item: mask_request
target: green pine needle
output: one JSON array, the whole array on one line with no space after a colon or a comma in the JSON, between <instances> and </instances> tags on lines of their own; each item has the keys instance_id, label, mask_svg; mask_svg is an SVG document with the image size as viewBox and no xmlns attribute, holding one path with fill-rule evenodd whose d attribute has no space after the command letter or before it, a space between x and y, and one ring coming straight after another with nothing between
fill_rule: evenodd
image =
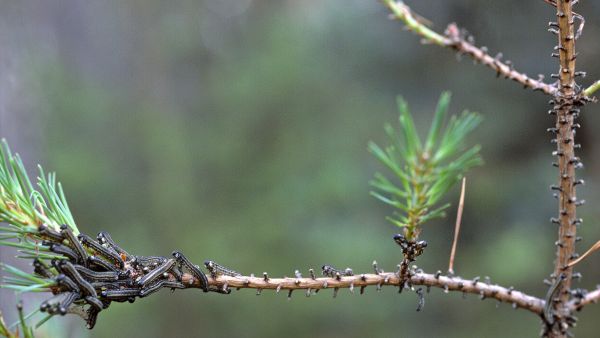
<instances>
[{"instance_id":1,"label":"green pine needle","mask_svg":"<svg viewBox=\"0 0 600 338\"><path fill-rule=\"evenodd\" d=\"M56 177L54 173L45 174L43 169L39 167L40 174L37 179L37 190L30 180L24 166L18 154L12 154L6 140L2 139L0 146L0 221L9 224L9 228L14 228L11 232L26 232L35 233L37 226L44 224L57 230L63 224L69 225L75 234L79 233L65 198L61 184L56 182ZM4 232L2 227L0 234Z\"/></svg>"},{"instance_id":2,"label":"green pine needle","mask_svg":"<svg viewBox=\"0 0 600 338\"><path fill-rule=\"evenodd\" d=\"M392 126L386 125L385 130L392 144L383 149L371 141L368 147L371 153L391 171L397 184L378 172L370 184L377 190L370 193L377 199L398 209L394 216L387 218L394 224L403 228L407 239L415 239L420 232L421 225L428 220L445 216L445 211L451 204L436 205L442 198L464 175L469 169L483 163L479 153L481 147L477 145L465 150L464 142L467 135L479 125L482 119L480 115L465 111L459 116L452 116L446 124L451 94L445 91L440 97L430 129L424 144L420 139L406 102L402 98L398 98L399 120L400 129L396 131Z\"/></svg>"},{"instance_id":3,"label":"green pine needle","mask_svg":"<svg viewBox=\"0 0 600 338\"><path fill-rule=\"evenodd\" d=\"M43 169L39 166L39 175L34 185L30 179L18 154L13 154L6 141L2 138L0 145L0 246L15 247L20 254L17 257L29 260L38 259L44 264L52 259L64 257L50 252L47 247L41 245L43 239L38 232L38 227L43 224L59 232L61 225L65 224L72 228L75 234L79 233L66 200L61 184L56 181L56 177L54 173L45 174ZM41 277L32 272L26 272L5 264L0 264L1 269L6 273L0 283L0 287L14 290L18 293L29 292L50 292L55 283L54 279ZM33 331L25 322L29 316L23 316L21 306L20 310L20 326L22 337L33 337ZM13 334L0 320L0 335L8 336ZM51 273L56 274L55 269L48 269Z\"/></svg>"}]
</instances>

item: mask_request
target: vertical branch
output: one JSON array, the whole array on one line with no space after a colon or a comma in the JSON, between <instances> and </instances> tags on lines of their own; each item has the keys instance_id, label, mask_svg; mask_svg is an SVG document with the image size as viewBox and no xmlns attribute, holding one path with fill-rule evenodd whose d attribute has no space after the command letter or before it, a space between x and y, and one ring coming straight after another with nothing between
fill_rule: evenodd
<instances>
[{"instance_id":1,"label":"vertical branch","mask_svg":"<svg viewBox=\"0 0 600 338\"><path fill-rule=\"evenodd\" d=\"M582 203L576 198L576 179L575 170L579 163L575 155L575 139L574 120L577 116L576 101L575 64L576 57L575 46L575 33L573 21L572 0L556 0L557 12L558 44L556 48L559 55L560 64L558 77L559 81L559 89L552 102L553 110L556 114L556 125L555 129L557 149L555 153L558 159L559 183L555 188L558 192L558 208L559 212L558 221L559 227L554 275L556 279L563 277L554 296L548 300L552 303L552 318L546 318L546 323L550 325L546 334L552 337L565 337L568 326L565 321L569 313L566 305L570 297L569 293L573 269L568 265L575 251L576 226L579 222L576 216L576 207Z\"/></svg>"}]
</instances>

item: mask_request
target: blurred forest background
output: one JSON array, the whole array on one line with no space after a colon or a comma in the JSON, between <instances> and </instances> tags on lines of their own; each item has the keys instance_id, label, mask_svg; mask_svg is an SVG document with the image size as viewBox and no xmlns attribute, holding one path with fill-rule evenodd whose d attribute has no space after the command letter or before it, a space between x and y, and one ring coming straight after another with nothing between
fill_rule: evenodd
<instances>
[{"instance_id":1,"label":"blurred forest background","mask_svg":"<svg viewBox=\"0 0 600 338\"><path fill-rule=\"evenodd\" d=\"M399 230L384 219L392 210L369 196L369 181L376 170L384 170L365 149L369 139L385 145L384 123L397 121L395 98L398 93L408 100L421 131L428 127L438 96L445 89L453 91L452 113L467 109L481 112L486 120L470 140L481 143L486 164L468 175L465 212L455 268L462 277L491 276L493 281L544 297L546 287L541 283L552 271L557 229L547 220L556 214L556 203L548 187L557 180L546 128L553 125L545 95L525 90L464 58L460 63L451 51L419 44L419 38L402 30L402 24L387 19L387 10L375 0L285 1L248 0L164 1L5 1L0 1L0 133L24 159L33 176L38 162L48 170L57 170L80 229L92 236L103 229L130 252L143 255L168 255L176 248L198 263L210 258L247 274L267 272L276 277L329 264L369 272L374 258L387 270L395 269L401 254L391 236ZM362 297L343 290L335 300L327 290L308 299L298 292L289 302L285 295L266 292L259 298L249 289L226 296L191 290L159 293L131 304L116 304L101 314L95 330L88 332L79 318L55 318L39 331L61 336L120 337L202 336L219 337L357 337L372 336L435 337L478 337L537 336L541 322L529 313L512 310L509 305L434 290L427 296L424 310L416 313L416 294L385 287L380 294L370 287ZM433 21L438 32L453 20L474 34L478 45L489 46L491 55L500 51L521 70L531 75L556 73L558 63L550 56L556 37L546 31L555 10L540 0L522 1L408 1L417 12ZM598 104L585 108L579 137L585 168L579 173L588 185L578 190L588 204L579 210L584 220L580 253L600 238L600 135L591 131L600 121ZM454 204L447 218L426 225L422 237L431 244L416 264L430 272L447 269L458 192L456 188L447 199ZM600 77L600 2L584 1L576 9L588 19L578 46L578 67L590 75L580 82L588 84ZM589 306L574 332L580 337L596 336L600 306ZM600 282L598 255L579 264L584 277L579 286L590 289ZM15 317L13 293L2 291L0 305L10 321ZM0 260L14 263L15 250L1 249ZM40 297L25 299L26 310L37 307Z\"/></svg>"}]
</instances>

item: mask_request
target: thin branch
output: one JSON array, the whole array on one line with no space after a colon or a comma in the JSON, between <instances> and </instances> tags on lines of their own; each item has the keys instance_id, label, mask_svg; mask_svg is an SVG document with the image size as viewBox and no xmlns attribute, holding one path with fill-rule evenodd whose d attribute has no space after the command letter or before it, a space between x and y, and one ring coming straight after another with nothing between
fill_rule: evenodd
<instances>
[{"instance_id":1,"label":"thin branch","mask_svg":"<svg viewBox=\"0 0 600 338\"><path fill-rule=\"evenodd\" d=\"M280 278L245 276L228 276L222 275L215 278L208 277L208 285L222 289L233 288L245 288L261 290L269 289L278 291L285 290L289 291L302 290L307 290L307 295L311 294L308 290L317 292L318 290L348 288L352 293L357 286L364 291L363 287L372 286L379 288L383 286L391 286L398 287L400 279L396 273L379 273L377 274L363 274L351 276L341 276L337 278L294 278L290 277ZM478 278L471 280L454 277L418 272L414 272L407 281L413 285L441 288L446 291L456 291L478 295L481 299L490 298L510 304L516 308L522 308L541 315L544 307L544 301L538 298L513 289L491 284L480 282ZM185 274L182 279L184 285L200 286L200 282L191 275Z\"/></svg>"},{"instance_id":2,"label":"thin branch","mask_svg":"<svg viewBox=\"0 0 600 338\"><path fill-rule=\"evenodd\" d=\"M583 95L589 97L594 94L597 90L600 90L600 80L598 80L583 91Z\"/></svg>"},{"instance_id":3,"label":"thin branch","mask_svg":"<svg viewBox=\"0 0 600 338\"><path fill-rule=\"evenodd\" d=\"M571 301L567 304L571 311L580 311L585 305L594 304L598 303L600 300L600 287L597 288L597 289L584 295L584 297L580 299L575 299Z\"/></svg>"},{"instance_id":4,"label":"thin branch","mask_svg":"<svg viewBox=\"0 0 600 338\"><path fill-rule=\"evenodd\" d=\"M543 76L536 80L530 77L513 69L509 61L503 62L500 60L501 54L495 57L488 54L485 47L480 48L475 46L470 39L466 39L459 28L453 23L449 24L443 36L429 28L419 20L417 15L406 5L402 1L386 0L382 1L392 12L392 17L403 22L407 28L423 38L425 42L451 48L455 50L460 54L464 54L468 55L476 61L485 65L496 71L498 77L501 75L508 79L513 80L521 84L526 88L530 88L535 90L539 90L549 95L554 95L557 91L557 87L543 82Z\"/></svg>"},{"instance_id":5,"label":"thin branch","mask_svg":"<svg viewBox=\"0 0 600 338\"><path fill-rule=\"evenodd\" d=\"M466 183L466 177L463 177L462 182L461 191L458 208L457 212L457 216L455 226L455 230L453 242L449 262L448 273L453 276L454 273L453 267L454 265L454 261L459 233L462 219L462 215L464 207L464 202Z\"/></svg>"},{"instance_id":6,"label":"thin branch","mask_svg":"<svg viewBox=\"0 0 600 338\"><path fill-rule=\"evenodd\" d=\"M400 1L397 2L392 0L383 0L384 4L393 12L393 18L403 21L407 28L424 38L428 43L432 43L444 47L451 46L452 42L449 38L432 30L423 23L421 16L416 14L406 5Z\"/></svg>"}]
</instances>

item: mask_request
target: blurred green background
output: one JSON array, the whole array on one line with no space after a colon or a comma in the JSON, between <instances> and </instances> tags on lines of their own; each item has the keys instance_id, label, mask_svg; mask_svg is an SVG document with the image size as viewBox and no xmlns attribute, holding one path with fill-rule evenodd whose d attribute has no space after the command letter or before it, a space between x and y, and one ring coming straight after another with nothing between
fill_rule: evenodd
<instances>
[{"instance_id":1,"label":"blurred green background","mask_svg":"<svg viewBox=\"0 0 600 338\"><path fill-rule=\"evenodd\" d=\"M248 274L292 275L295 269L318 268L325 263L369 272L374 258L387 270L394 269L401 255L391 236L399 230L383 219L392 210L369 196L369 181L375 171L384 170L365 149L369 139L384 145L383 123L396 121L395 97L398 93L408 99L418 125L425 132L441 90L453 91L452 113L466 108L483 113L485 121L470 140L481 143L486 164L468 175L465 213L456 264L457 273L463 277L492 276L492 281L543 296L546 288L541 281L551 272L557 228L547 221L556 214L556 203L547 187L556 180L547 128L553 124L544 95L525 90L466 59L459 62L451 51L419 44L419 38L402 30L402 24L387 19L387 11L376 0L285 1L231 0L185 1L0 1L0 133L23 158L34 175L36 162L58 173L81 231L92 235L104 229L133 254L168 255L177 248L197 263L210 258ZM213 337L361 337L365 336L438 337L537 337L541 320L524 311L513 311L509 305L431 290L423 312L416 312L416 294L388 288L379 293L370 287L362 297L342 291L335 301L327 291L307 299L299 292L289 302L285 295L266 292L258 298L251 289L225 296L192 291L163 292L131 304L115 304L101 314L96 328L88 333L79 319L58 318L51 321L65 336L116 337L208 336ZM474 33L478 45L488 45L492 54L502 51L519 69L531 75L556 73L558 63L549 56L556 38L545 30L555 10L541 1L507 1L438 0L407 2L419 13L435 22L439 32L452 20ZM585 169L579 173L588 183L579 193L589 204L579 210L583 219L581 252L600 238L600 178L599 135L591 131L600 121L597 104L585 108L579 137ZM448 218L427 224L421 237L431 244L417 264L430 272L447 269L458 192L456 188L447 198L453 205ZM578 66L589 74L583 85L599 78L600 3L585 0L577 9L588 18L584 34L580 40ZM591 306L582 313L575 333L580 337L597 337L599 306ZM590 289L600 282L598 255L579 264L585 278L578 285ZM14 295L2 290L0 308L14 319ZM2 262L13 262L14 251L1 249ZM40 298L27 299L26 308L36 308Z\"/></svg>"}]
</instances>

